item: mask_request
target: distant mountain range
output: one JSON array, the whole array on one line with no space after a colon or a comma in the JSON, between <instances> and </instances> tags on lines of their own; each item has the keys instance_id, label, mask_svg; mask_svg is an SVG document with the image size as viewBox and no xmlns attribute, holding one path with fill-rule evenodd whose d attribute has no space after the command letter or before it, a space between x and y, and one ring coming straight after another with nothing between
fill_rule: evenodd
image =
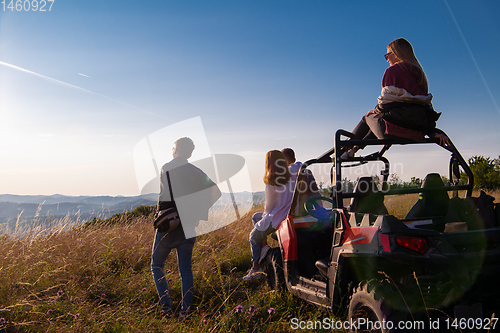
<instances>
[{"instance_id":1,"label":"distant mountain range","mask_svg":"<svg viewBox=\"0 0 500 333\"><path fill-rule=\"evenodd\" d=\"M134 196L67 196L58 194L52 195L22 195L0 194L0 202L27 203L41 204L42 203L48 204L67 203L72 203L95 204L108 206L127 201L134 201L140 199L145 199L155 201L158 199L158 194L151 193L146 195Z\"/></svg>"},{"instance_id":2,"label":"distant mountain range","mask_svg":"<svg viewBox=\"0 0 500 333\"><path fill-rule=\"evenodd\" d=\"M66 224L79 225L95 217L107 218L115 214L130 211L141 205L146 206L156 205L158 198L158 194L153 193L136 196L86 196L44 195L20 195L0 194L0 234L18 232L23 233L35 223L47 228L64 220ZM264 201L264 192L253 193L243 192L234 194L234 200L238 203L251 201L255 205ZM229 193L223 193L222 198L218 201L218 205L224 205L232 203L232 199Z\"/></svg>"},{"instance_id":3,"label":"distant mountain range","mask_svg":"<svg viewBox=\"0 0 500 333\"><path fill-rule=\"evenodd\" d=\"M55 195L45 196L39 195L35 196L15 195L4 194L0 196L0 218L16 218L20 215L25 218L37 216L59 216L74 215L101 214L108 215L127 210L131 210L141 205L152 205L156 204L158 195L152 194L130 197L118 196L114 197L110 196L73 196Z\"/></svg>"}]
</instances>

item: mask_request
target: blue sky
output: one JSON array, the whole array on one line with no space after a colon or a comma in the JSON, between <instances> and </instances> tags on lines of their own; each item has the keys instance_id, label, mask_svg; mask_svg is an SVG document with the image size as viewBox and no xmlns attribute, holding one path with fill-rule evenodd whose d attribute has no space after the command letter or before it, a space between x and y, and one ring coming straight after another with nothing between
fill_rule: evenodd
<instances>
[{"instance_id":1,"label":"blue sky","mask_svg":"<svg viewBox=\"0 0 500 333\"><path fill-rule=\"evenodd\" d=\"M500 66L498 60L500 41L500 3L493 1L427 1L395 3L391 1L229 1L89 1L55 0L50 12L4 10L0 5L0 193L23 194L114 195L135 195L140 193L134 169L133 153L135 145L146 136L165 127L193 117L201 117L211 152L238 154L245 157L253 190L261 190L264 155L268 150L293 147L301 161L318 156L332 146L336 128L353 129L363 114L376 105L383 73L388 64L383 57L388 43L401 36L409 40L428 77L435 110L443 113L437 125L447 133L466 158L475 155L498 157L500 114ZM393 156L410 162L408 167L397 171L401 178L422 177L421 169L436 162L436 156L421 149L411 153L405 149L394 152ZM437 171L446 174L447 154ZM171 143L165 143L166 156L171 153Z\"/></svg>"}]
</instances>

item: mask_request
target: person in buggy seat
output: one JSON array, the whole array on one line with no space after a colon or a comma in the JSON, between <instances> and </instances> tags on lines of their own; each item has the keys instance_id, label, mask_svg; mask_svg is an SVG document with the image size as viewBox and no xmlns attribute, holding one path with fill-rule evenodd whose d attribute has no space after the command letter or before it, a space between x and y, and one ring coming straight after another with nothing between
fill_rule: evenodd
<instances>
[{"instance_id":1,"label":"person in buggy seat","mask_svg":"<svg viewBox=\"0 0 500 333\"><path fill-rule=\"evenodd\" d=\"M428 91L428 82L424 70L415 55L411 44L405 38L400 38L391 42L387 47L385 58L390 66L386 69L382 79L382 89L381 94L378 98L378 103L374 110L369 111L361 120L353 131L356 139L384 139L405 138L420 142L424 141L425 135L439 139L441 145L449 145L449 139L443 134L435 133L434 130L441 113L434 111L431 102L433 96ZM364 147L355 145L343 153L342 158L354 157L355 153Z\"/></svg>"},{"instance_id":2,"label":"person in buggy seat","mask_svg":"<svg viewBox=\"0 0 500 333\"><path fill-rule=\"evenodd\" d=\"M260 263L265 256L267 243L265 241L268 235L274 232L282 221L286 218L291 204L294 187L294 182L289 171L285 157L281 151L277 150L271 150L266 155L264 180L265 186L265 207L264 212L255 213L252 217L254 227L250 234L249 238L251 249L252 267L248 273L243 278L244 281L250 281L264 274L264 271L260 268Z\"/></svg>"},{"instance_id":3,"label":"person in buggy seat","mask_svg":"<svg viewBox=\"0 0 500 333\"><path fill-rule=\"evenodd\" d=\"M302 162L296 161L294 149L290 148L281 149L286 159L289 170L292 177L292 181L297 184L296 194L293 199L290 214L293 216L305 216L307 213L304 207L305 202L311 197L319 196L319 191L313 173L309 169L305 169L305 173L299 176L298 174L302 165ZM318 206L322 207L321 202L318 202Z\"/></svg>"}]
</instances>

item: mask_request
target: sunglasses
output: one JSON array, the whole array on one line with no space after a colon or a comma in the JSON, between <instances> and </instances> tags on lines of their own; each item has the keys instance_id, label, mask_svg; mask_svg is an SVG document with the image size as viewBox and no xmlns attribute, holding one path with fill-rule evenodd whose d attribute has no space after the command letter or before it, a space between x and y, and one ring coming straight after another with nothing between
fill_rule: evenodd
<instances>
[{"instance_id":1,"label":"sunglasses","mask_svg":"<svg viewBox=\"0 0 500 333\"><path fill-rule=\"evenodd\" d=\"M386 58L384 59L388 60L389 55L392 54L393 54L393 52L389 52L383 56Z\"/></svg>"}]
</instances>

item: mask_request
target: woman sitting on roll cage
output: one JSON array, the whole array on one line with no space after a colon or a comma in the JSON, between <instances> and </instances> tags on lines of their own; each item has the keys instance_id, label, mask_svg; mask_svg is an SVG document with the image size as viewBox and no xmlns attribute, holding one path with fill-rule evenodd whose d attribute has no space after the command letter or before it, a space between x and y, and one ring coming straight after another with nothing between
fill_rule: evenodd
<instances>
[{"instance_id":1,"label":"woman sitting on roll cage","mask_svg":"<svg viewBox=\"0 0 500 333\"><path fill-rule=\"evenodd\" d=\"M353 131L356 139L386 139L405 138L420 142L425 141L425 135L431 138L437 138L442 146L449 145L449 140L446 135L435 132L436 122L442 114L434 111L431 102L433 95L428 93L428 82L424 70L415 55L411 44L405 38L400 38L391 42L387 47L385 58L390 65L385 71L382 81L382 91L375 109L366 113ZM363 146L354 146L342 153L342 159L352 158L358 150L364 148Z\"/></svg>"}]
</instances>

